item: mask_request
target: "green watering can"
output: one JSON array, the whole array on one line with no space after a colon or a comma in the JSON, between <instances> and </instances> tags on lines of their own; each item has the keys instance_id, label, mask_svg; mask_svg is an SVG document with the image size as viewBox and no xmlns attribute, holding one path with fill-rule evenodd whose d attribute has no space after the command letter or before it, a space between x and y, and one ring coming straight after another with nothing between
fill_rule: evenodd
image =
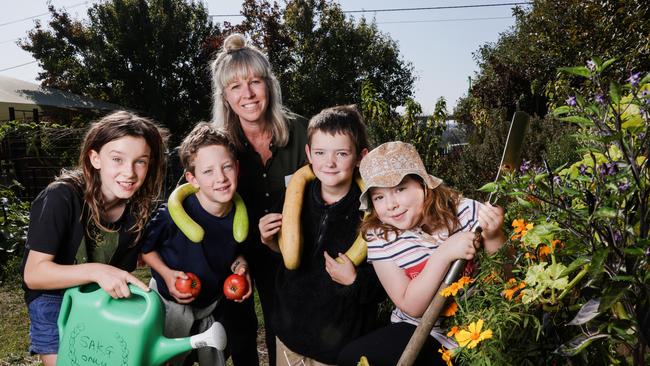
<instances>
[{"instance_id":1,"label":"green watering can","mask_svg":"<svg viewBox=\"0 0 650 366\"><path fill-rule=\"evenodd\" d=\"M136 366L159 365L174 356L193 349L204 347L213 347L219 350L225 349L226 343L225 331L221 323L214 323L207 331L191 337L171 339L163 337L164 319L164 306L155 291L147 292L133 285L128 285L132 294L130 298L114 299L95 283L71 288L65 292L58 321L60 346L56 365L93 366Z\"/></svg>"}]
</instances>

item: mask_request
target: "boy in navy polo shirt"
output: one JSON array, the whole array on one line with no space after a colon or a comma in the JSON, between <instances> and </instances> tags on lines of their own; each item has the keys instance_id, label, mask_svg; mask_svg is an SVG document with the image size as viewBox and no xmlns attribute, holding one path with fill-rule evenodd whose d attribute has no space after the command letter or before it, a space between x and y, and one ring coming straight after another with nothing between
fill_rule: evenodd
<instances>
[{"instance_id":1,"label":"boy in navy polo shirt","mask_svg":"<svg viewBox=\"0 0 650 366\"><path fill-rule=\"evenodd\" d=\"M148 226L142 249L144 261L153 269L150 287L158 292L165 305L166 313L164 336L172 338L189 336L191 331L201 332L209 328L214 321L213 312L221 299L224 280L233 272L246 276L250 284L247 262L239 252L239 248L233 237L234 206L232 199L237 187L238 166L233 147L224 133L207 123L199 123L182 142L179 151L181 161L186 171L184 178L199 191L184 200L183 206L187 214L206 231L202 243L193 243L174 225L166 205L159 209ZM189 293L179 292L174 285L178 278L187 279L186 272L197 274L201 282L201 291L195 298ZM223 353L212 348L200 348L198 353L199 365L225 365ZM170 360L172 365L182 365L187 353ZM252 289L243 298L251 296Z\"/></svg>"}]
</instances>

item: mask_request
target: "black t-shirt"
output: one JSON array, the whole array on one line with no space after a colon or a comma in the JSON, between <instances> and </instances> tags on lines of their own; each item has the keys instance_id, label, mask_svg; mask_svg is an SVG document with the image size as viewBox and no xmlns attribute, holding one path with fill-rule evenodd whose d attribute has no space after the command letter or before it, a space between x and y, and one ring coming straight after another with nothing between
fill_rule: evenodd
<instances>
[{"instance_id":1,"label":"black t-shirt","mask_svg":"<svg viewBox=\"0 0 650 366\"><path fill-rule=\"evenodd\" d=\"M375 329L378 325L378 305L385 297L385 293L371 265L365 261L356 268L356 281L348 286L336 283L326 271L325 266L324 251L334 258L340 253L345 253L355 241L362 216L359 206L360 189L354 183L348 193L339 201L330 205L325 203L321 196L321 183L317 179L307 184L301 215L301 228L304 239L300 265L296 270L289 270L281 265L276 278L275 306L272 323L279 339L293 351L326 364L335 364L342 348L353 340Z\"/></svg>"},{"instance_id":2,"label":"black t-shirt","mask_svg":"<svg viewBox=\"0 0 650 366\"><path fill-rule=\"evenodd\" d=\"M183 206L188 215L206 231L202 243L193 243L181 232L172 220L166 205L160 208L147 227L145 238L143 242L142 251L147 253L155 250L160 256L163 262L171 269L194 273L201 280L201 291L196 299L190 305L197 307L206 307L221 297L224 282L226 277L231 274L231 266L237 256L240 245L234 241L232 229L234 214L234 206L226 216L222 217L215 216L206 211L200 204L195 194L184 199ZM168 300L174 301L163 279L156 271L152 270L152 275L156 280L159 293Z\"/></svg>"},{"instance_id":3,"label":"black t-shirt","mask_svg":"<svg viewBox=\"0 0 650 366\"><path fill-rule=\"evenodd\" d=\"M93 238L87 234L86 229L88 208L84 211L84 204L81 191L69 183L59 182L53 182L41 192L32 203L30 211L30 220L21 272L24 278L25 262L31 250L53 255L55 264L70 265L78 263L75 258L82 240L88 248L92 248L96 244ZM117 230L119 235L118 245L108 264L130 272L135 269L140 249L138 245L132 245L136 235L127 231L134 223L128 204L122 217L112 224L104 224L110 229ZM56 290L33 290L28 288L23 279L23 288L25 292L25 299L28 304L42 293L60 294L66 289Z\"/></svg>"}]
</instances>

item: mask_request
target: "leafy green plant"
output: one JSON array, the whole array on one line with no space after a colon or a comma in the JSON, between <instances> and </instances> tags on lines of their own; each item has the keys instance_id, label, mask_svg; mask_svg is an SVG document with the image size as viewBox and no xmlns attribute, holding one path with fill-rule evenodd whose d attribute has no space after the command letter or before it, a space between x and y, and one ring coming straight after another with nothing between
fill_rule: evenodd
<instances>
[{"instance_id":1,"label":"leafy green plant","mask_svg":"<svg viewBox=\"0 0 650 366\"><path fill-rule=\"evenodd\" d=\"M648 169L650 149L650 75L633 72L623 85L603 78L603 72L615 61L593 58L585 66L562 68L562 72L585 78L586 95L569 95L565 105L554 109L554 118L579 126L576 135L578 159L553 169L546 160L522 163L519 170L481 188L485 192L496 191L499 196L508 199L507 221L512 223L512 232L505 248L495 257L482 256L479 274L471 285L468 280L454 286L466 289L453 296L458 310L446 321L447 329L462 346L446 353L457 363L470 365L485 364L519 364L540 365L559 364L582 365L590 364L647 365L650 358L647 352L650 333L650 219L650 173ZM469 334L478 342L465 343Z\"/></svg>"},{"instance_id":2,"label":"leafy green plant","mask_svg":"<svg viewBox=\"0 0 650 366\"><path fill-rule=\"evenodd\" d=\"M14 181L12 187L0 186L0 284L11 283L15 283L19 276L19 269L20 261L24 248L29 220L29 203L19 200L14 193L14 189L21 189L20 183Z\"/></svg>"}]
</instances>

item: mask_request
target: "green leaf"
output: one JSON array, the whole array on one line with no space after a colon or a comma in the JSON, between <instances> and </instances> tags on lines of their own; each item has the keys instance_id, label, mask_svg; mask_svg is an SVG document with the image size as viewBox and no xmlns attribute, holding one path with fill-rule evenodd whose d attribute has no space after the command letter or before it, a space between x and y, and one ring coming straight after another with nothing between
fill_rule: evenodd
<instances>
[{"instance_id":1,"label":"green leaf","mask_svg":"<svg viewBox=\"0 0 650 366\"><path fill-rule=\"evenodd\" d=\"M568 106L560 106L553 111L553 115L558 116L571 112L573 109L572 107Z\"/></svg>"},{"instance_id":2,"label":"green leaf","mask_svg":"<svg viewBox=\"0 0 650 366\"><path fill-rule=\"evenodd\" d=\"M620 86L616 83L611 81L610 86L609 93L611 100L614 104L617 104L620 100Z\"/></svg>"},{"instance_id":3,"label":"green leaf","mask_svg":"<svg viewBox=\"0 0 650 366\"><path fill-rule=\"evenodd\" d=\"M633 248L628 248L624 249L624 253L627 255L635 257L641 257L645 256L645 252L642 248L636 247L631 247Z\"/></svg>"},{"instance_id":4,"label":"green leaf","mask_svg":"<svg viewBox=\"0 0 650 366\"><path fill-rule=\"evenodd\" d=\"M601 248L595 252L592 258L591 265L588 274L590 281L595 281L603 274L605 262L609 254L609 248Z\"/></svg>"},{"instance_id":5,"label":"green leaf","mask_svg":"<svg viewBox=\"0 0 650 366\"><path fill-rule=\"evenodd\" d=\"M533 206L530 202L519 197L516 197L516 199L519 205L526 208L529 208Z\"/></svg>"},{"instance_id":6,"label":"green leaf","mask_svg":"<svg viewBox=\"0 0 650 366\"><path fill-rule=\"evenodd\" d=\"M561 276L567 276L577 269L590 262L591 260L588 258L584 257L581 257L577 258L562 272Z\"/></svg>"},{"instance_id":7,"label":"green leaf","mask_svg":"<svg viewBox=\"0 0 650 366\"><path fill-rule=\"evenodd\" d=\"M575 356L582 351L594 341L601 338L607 338L610 336L606 334L601 334L589 335L581 334L574 338L570 341L564 344L559 347L553 352L562 356L567 357Z\"/></svg>"},{"instance_id":8,"label":"green leaf","mask_svg":"<svg viewBox=\"0 0 650 366\"><path fill-rule=\"evenodd\" d=\"M641 85L645 84L650 82L650 73L647 74L641 79L640 84Z\"/></svg>"},{"instance_id":9,"label":"green leaf","mask_svg":"<svg viewBox=\"0 0 650 366\"><path fill-rule=\"evenodd\" d=\"M491 193L496 191L498 187L498 186L495 182L491 182L489 183L488 183L479 188L478 191Z\"/></svg>"},{"instance_id":10,"label":"green leaf","mask_svg":"<svg viewBox=\"0 0 650 366\"><path fill-rule=\"evenodd\" d=\"M584 66L578 66L574 67L562 67L558 69L560 71L575 75L576 75L588 78L591 76L591 71L590 73L589 69Z\"/></svg>"},{"instance_id":11,"label":"green leaf","mask_svg":"<svg viewBox=\"0 0 650 366\"><path fill-rule=\"evenodd\" d=\"M618 215L618 211L615 209L607 207L602 207L600 208L594 212L594 217L603 218L616 218Z\"/></svg>"},{"instance_id":12,"label":"green leaf","mask_svg":"<svg viewBox=\"0 0 650 366\"><path fill-rule=\"evenodd\" d=\"M613 281L624 282L632 282L634 281L634 277L633 276L625 275L616 275L618 276L614 276L610 279Z\"/></svg>"},{"instance_id":13,"label":"green leaf","mask_svg":"<svg viewBox=\"0 0 650 366\"><path fill-rule=\"evenodd\" d=\"M600 314L599 310L600 302L601 302L600 297L596 299L592 299L583 305L576 315L567 325L581 325L586 323L594 318Z\"/></svg>"},{"instance_id":14,"label":"green leaf","mask_svg":"<svg viewBox=\"0 0 650 366\"><path fill-rule=\"evenodd\" d=\"M593 121L585 117L579 116L568 116L566 117L561 117L560 120L562 121L579 124L585 127L589 127L594 125Z\"/></svg>"},{"instance_id":15,"label":"green leaf","mask_svg":"<svg viewBox=\"0 0 650 366\"><path fill-rule=\"evenodd\" d=\"M603 63L599 70L601 72L603 71L613 63L616 61L616 58L611 58Z\"/></svg>"},{"instance_id":16,"label":"green leaf","mask_svg":"<svg viewBox=\"0 0 650 366\"><path fill-rule=\"evenodd\" d=\"M627 290L627 286L623 286L611 284L605 291L601 299L599 310L602 313L606 311L612 307L615 303L619 301L622 296L624 295Z\"/></svg>"}]
</instances>

